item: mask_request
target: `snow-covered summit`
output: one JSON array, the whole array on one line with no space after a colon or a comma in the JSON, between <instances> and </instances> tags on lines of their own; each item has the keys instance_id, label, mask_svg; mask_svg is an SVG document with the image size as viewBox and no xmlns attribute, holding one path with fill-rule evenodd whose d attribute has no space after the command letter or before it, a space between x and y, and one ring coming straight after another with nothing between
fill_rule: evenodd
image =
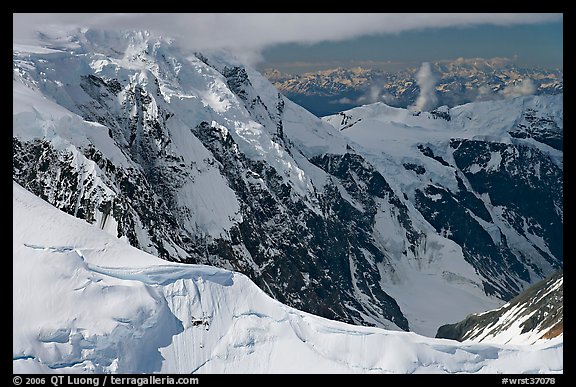
<instances>
[{"instance_id":1,"label":"snow-covered summit","mask_svg":"<svg viewBox=\"0 0 576 387\"><path fill-rule=\"evenodd\" d=\"M357 140L360 144L369 146L373 148L385 146L387 139L399 140L404 139L412 143L416 137L423 141L444 140L451 138L460 138L509 142L515 141L534 146L550 155L558 156L558 148L542 142L525 140L527 138L516 136L514 132L531 124L544 124L543 130L554 128L557 136L561 136L563 125L563 94L551 95L525 96L504 100L481 101L458 106L449 109L445 105L428 112L412 112L408 109L391 107L381 102L365 105L322 118L348 137ZM392 151L395 147L389 146L383 149L387 153Z\"/></svg>"},{"instance_id":2,"label":"snow-covered summit","mask_svg":"<svg viewBox=\"0 0 576 387\"><path fill-rule=\"evenodd\" d=\"M412 115L377 104L373 115L341 131L283 97L263 76L223 53L187 53L178 48L177 42L142 32L120 33L80 30L70 35L54 35L33 49L13 48L13 177L19 184L63 211L96 226L142 250L169 261L208 264L245 273L266 293L289 306L341 321L434 335L439 325L459 320L471 313L498 307L534 282L559 268L562 261L562 189L561 106L555 110L528 104L507 135L487 136L481 124L493 111L515 109L516 100L464 107L469 119L455 109ZM465 137L449 126L459 119L470 121ZM400 118L362 128L363 123L376 122L391 114Z\"/></svg>"},{"instance_id":3,"label":"snow-covered summit","mask_svg":"<svg viewBox=\"0 0 576 387\"><path fill-rule=\"evenodd\" d=\"M536 262L550 274L558 267L552 256L562 260L562 241L563 94L555 95L525 96L512 99L477 102L451 108L441 107L430 112L412 113L407 109L395 108L379 103L358 107L322 119L351 141L350 146L374 165L390 184L391 188L409 200L419 213L440 235L457 243L462 249L465 259L490 278L499 278L501 272L513 267L519 268L518 262ZM396 298L406 300L406 293L415 288L423 281L406 280L411 286L389 286L385 289ZM409 301L399 302L403 310L409 317L412 310L426 308L417 296ZM531 268L519 272L526 279ZM508 245L512 256L502 250ZM494 270L495 265L502 265L503 270ZM490 259L481 259L478 255L484 255Z\"/></svg>"}]
</instances>

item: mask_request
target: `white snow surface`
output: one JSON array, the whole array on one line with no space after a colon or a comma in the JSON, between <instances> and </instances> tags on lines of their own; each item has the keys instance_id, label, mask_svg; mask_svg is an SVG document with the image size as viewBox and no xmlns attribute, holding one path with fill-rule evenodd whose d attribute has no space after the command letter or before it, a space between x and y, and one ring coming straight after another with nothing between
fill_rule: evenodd
<instances>
[{"instance_id":1,"label":"white snow surface","mask_svg":"<svg viewBox=\"0 0 576 387\"><path fill-rule=\"evenodd\" d=\"M427 182L430 174L434 174L436 181L451 189L458 188L453 173L421 154L415 144L425 142L449 161L451 156L434 147L445 143L446 138L482 136L512 141L504 130L514 123L514 112L526 104L541 104L557 109L561 100L524 97L513 100L511 111L503 111L498 103L471 104L450 109L452 120L433 119L427 111L416 117L407 110L392 108L383 104L369 105L346 112L356 124L339 132L341 115L320 120L285 97L281 118L288 145L282 147L275 135L276 126L270 117L264 116L265 126L254 118L240 99L227 86L222 69L239 64L222 52L209 55L207 64L195 56L183 56L166 40L153 38L147 33L133 33L128 41L96 31L88 31L76 41L56 36L47 48L31 45L14 46L15 64L14 73L13 136L26 140L37 138L49 139L55 147L69 149L81 156L80 147L92 144L117 166L135 167L108 135L106 126L84 120L74 112L74 105L89 99L76 83L80 75L93 73L101 77L139 85L150 94L156 93L150 74L159 80L160 97L154 101L176 113L167 123L166 128L172 140L168 146L168 153L182 157L185 165L193 165L190 178L176 191L177 204L190 213L184 221L189 228L200 227L202 232L217 237L241 221L238 200L219 171L217 161L189 130L204 121L232 136L243 154L254 160L265 160L302 196L321 189L329 179L327 174L306 159L326 153L344 154L349 144L380 170L399 198L418 216L408 200L404 201L402 193L409 192ZM460 248L447 238L439 237L424 219L413 219L416 228L426 234L426 242L416 256L403 257L402 253L406 248L402 229L386 202L379 204L373 237L387 249L388 261L376 264L381 273L383 289L396 299L413 332L433 336L440 325L461 320L471 313L499 307L503 301L487 296L481 288L481 278L464 259ZM256 71L246 68L253 90L273 114L279 98L277 90ZM420 177L402 167L403 161L425 165L427 173ZM219 360L200 349L193 357L208 362L199 370L207 370ZM561 162L563 154L547 146L544 150ZM114 236L115 221L111 218L105 228ZM190 334L185 331L175 336L174 345L165 348L177 348L180 336ZM189 369L167 361L171 370ZM126 267L123 258L115 257L112 261ZM142 230L141 245L146 246L146 235ZM271 372L278 369L271 367L261 371ZM94 165L91 173L98 173L98 166ZM161 354L168 359L170 349ZM151 258L143 253L134 253L141 257ZM51 246L69 246L52 242Z\"/></svg>"},{"instance_id":2,"label":"white snow surface","mask_svg":"<svg viewBox=\"0 0 576 387\"><path fill-rule=\"evenodd\" d=\"M90 98L78 84L80 76L94 72L101 76L120 79L140 86L149 93L155 93L154 84L148 81L151 73L166 81L159 85L164 94L157 101L168 104L179 114L166 124L171 140L166 153L182 158L183 164L196 166L175 194L178 200L176 212L184 213L182 221L191 229L198 228L204 233L216 237L223 235L235 224L241 221L239 202L220 172L211 154L189 130L202 122L223 122L249 132L253 123L237 105L228 113L230 103L227 98L236 98L226 87L223 77L197 59L184 66L171 56L159 65L153 56L163 56L170 47L170 42L164 39L155 40L146 32L129 34L123 37L90 30L75 37L78 42L70 45L69 38L54 39L50 43L56 49L44 50L31 45L14 47L15 61L13 85L13 136L25 141L37 138L48 140L59 150L65 148L73 150L92 145L117 166L140 169L140 166L130 161L108 134L108 128L97 123L86 121L76 113L80 104L90 105ZM119 104L106 107L112 115L122 108ZM154 106L145 113L152 117L157 114L158 106ZM149 49L152 55L143 58L141 53ZM117 100L127 91L122 89ZM144 238L141 245L148 245ZM221 117L224 112L227 121ZM27 73L29 67L35 69ZM37 44L47 45L46 41Z\"/></svg>"},{"instance_id":3,"label":"white snow surface","mask_svg":"<svg viewBox=\"0 0 576 387\"><path fill-rule=\"evenodd\" d=\"M533 344L549 341L542 338L552 327L545 329L537 327L526 332L522 332L524 328L523 324L531 317L533 313L527 314L525 311L526 305L522 304L517 304L501 315L497 322L481 329L477 328L467 335L467 342L476 342L502 344ZM531 302L535 303L541 300L549 294L558 289L563 283L563 277L561 277L546 290L536 299ZM504 310L510 307L509 302L496 310ZM559 336L563 336L562 332Z\"/></svg>"},{"instance_id":4,"label":"white snow surface","mask_svg":"<svg viewBox=\"0 0 576 387\"><path fill-rule=\"evenodd\" d=\"M529 109L548 113L560 128L563 128L563 95L523 96L508 100L504 103L500 100L476 102L445 109L450 115L450 121L437 117L426 111L416 116L407 109L391 107L381 102L358 107L342 112L350 117L344 122L341 113L321 118L370 154L369 161L377 160L377 155L385 154L396 159L415 157L421 160L421 154L414 144L427 143L432 146L438 145L452 138L461 139L486 140L507 143L518 142L524 145L538 148L561 166L562 162L562 152L530 139L514 139L508 134L520 121L522 112ZM498 160L493 160L493 168ZM399 182L405 176L399 176Z\"/></svg>"},{"instance_id":5,"label":"white snow surface","mask_svg":"<svg viewBox=\"0 0 576 387\"><path fill-rule=\"evenodd\" d=\"M311 315L286 306L270 298L244 275L208 266L169 263L129 246L96 227L62 212L13 182L13 373L371 373L563 373L563 338L531 346L464 343L369 327L352 326Z\"/></svg>"},{"instance_id":6,"label":"white snow surface","mask_svg":"<svg viewBox=\"0 0 576 387\"><path fill-rule=\"evenodd\" d=\"M334 130L348 139L350 146L369 161L386 179L400 199L404 192L409 196L433 181L455 192L459 190L453 168L444 166L429 157L424 157L416 145L423 144L431 148L435 154L454 165L450 139L473 139L509 143L517 142L538 149L549 156L562 169L563 153L544 144L528 139L512 138L509 133L522 118L522 113L529 109L549 114L562 129L563 95L525 96L504 101L488 101L471 103L451 108L444 107L437 110L450 114L451 121L435 117L429 111L415 115L407 109L392 107L380 102L354 108L322 119L333 126ZM465 261L460 247L447 238L450 229L438 235L416 211L410 211L418 217L413 219L426 234L425 247L414 256L403 260L392 258L389 266L393 266L395 270L387 270L387 266L380 265L383 289L396 300L410 323L410 330L428 336L434 336L438 327L446 323L460 321L468 314L500 307L504 302L482 295L481 280L474 268ZM391 210L381 205L376 218L375 237L389 252L401 256L403 236L397 232L398 228L390 217ZM534 248L517 234L511 233L505 236L517 246L522 246L526 252ZM493 153L486 167L490 169L499 169L501 161L500 153ZM417 175L404 167L403 163L412 163L425 168L425 174ZM498 209L492 206L489 198L483 198L489 208L493 208L496 222L500 222ZM491 236L499 238L499 234L494 232L494 226L483 222L484 227ZM413 206L410 201L403 201L409 208ZM547 252L547 247L542 244L541 248ZM437 200L439 196L432 196L431 200ZM535 240L536 236L530 235L531 241Z\"/></svg>"}]
</instances>

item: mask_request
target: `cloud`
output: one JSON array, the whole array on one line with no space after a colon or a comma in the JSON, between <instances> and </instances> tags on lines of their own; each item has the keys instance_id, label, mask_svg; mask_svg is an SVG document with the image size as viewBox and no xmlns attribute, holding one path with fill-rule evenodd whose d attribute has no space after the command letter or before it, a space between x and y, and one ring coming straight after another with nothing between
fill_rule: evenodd
<instances>
[{"instance_id":1,"label":"cloud","mask_svg":"<svg viewBox=\"0 0 576 387\"><path fill-rule=\"evenodd\" d=\"M366 35L397 33L405 31L447 27L463 27L487 24L504 26L556 22L564 20L562 14L532 14L452 13L410 13L406 14L374 13L289 13L285 14L269 13L254 13L234 14L230 13L160 14L141 13L101 14L97 13L87 14L69 13L71 14L13 14L13 38L15 42L32 38L35 31L47 28L95 27L105 29L144 29L180 39L189 49L199 50L213 48L224 48L239 52L260 52L263 48L281 43L299 43L310 44L325 41L342 41Z\"/></svg>"},{"instance_id":2,"label":"cloud","mask_svg":"<svg viewBox=\"0 0 576 387\"><path fill-rule=\"evenodd\" d=\"M497 99L501 98L502 97L497 97L494 91L487 85L480 85L482 86L478 87L477 94L475 98L475 101L483 101Z\"/></svg>"},{"instance_id":3,"label":"cloud","mask_svg":"<svg viewBox=\"0 0 576 387\"><path fill-rule=\"evenodd\" d=\"M500 92L504 98L512 98L520 96L531 95L536 92L537 88L533 81L529 78L523 80L518 84L510 85L505 88Z\"/></svg>"},{"instance_id":4,"label":"cloud","mask_svg":"<svg viewBox=\"0 0 576 387\"><path fill-rule=\"evenodd\" d=\"M461 65L462 64L470 65L483 64L488 64L495 67L500 67L508 64L518 59L518 56L516 54L511 57L501 57L483 58L479 57L473 58L467 58L459 57L454 60L452 59L447 59L436 61L439 63L444 64L448 63L449 64Z\"/></svg>"},{"instance_id":5,"label":"cloud","mask_svg":"<svg viewBox=\"0 0 576 387\"><path fill-rule=\"evenodd\" d=\"M356 102L351 99L346 97L343 97L335 101L334 102L334 103L345 104L354 104L352 103Z\"/></svg>"},{"instance_id":6,"label":"cloud","mask_svg":"<svg viewBox=\"0 0 576 387\"><path fill-rule=\"evenodd\" d=\"M434 108L438 104L438 100L435 88L438 78L432 71L432 67L429 62L423 62L419 70L416 75L416 82L420 88L420 93L415 102L415 104L409 107L410 110L418 112L423 111L428 111Z\"/></svg>"},{"instance_id":7,"label":"cloud","mask_svg":"<svg viewBox=\"0 0 576 387\"><path fill-rule=\"evenodd\" d=\"M369 91L367 95L368 101L368 103L372 103L376 102L380 100L382 96L381 96L383 88L381 85L377 84L372 84L369 89Z\"/></svg>"},{"instance_id":8,"label":"cloud","mask_svg":"<svg viewBox=\"0 0 576 387\"><path fill-rule=\"evenodd\" d=\"M395 105L398 101L398 99L393 95L389 93L385 93L383 94L382 95L382 99L384 102L385 103L389 105Z\"/></svg>"}]
</instances>

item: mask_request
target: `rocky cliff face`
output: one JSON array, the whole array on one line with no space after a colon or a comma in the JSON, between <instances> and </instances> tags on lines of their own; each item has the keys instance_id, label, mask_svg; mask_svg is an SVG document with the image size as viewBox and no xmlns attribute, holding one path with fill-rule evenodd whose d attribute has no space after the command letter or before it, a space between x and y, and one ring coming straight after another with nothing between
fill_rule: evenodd
<instances>
[{"instance_id":1,"label":"rocky cliff face","mask_svg":"<svg viewBox=\"0 0 576 387\"><path fill-rule=\"evenodd\" d=\"M459 323L443 325L439 328L436 337L452 339L460 341L466 340L480 342L517 344L522 343L534 343L540 340L551 339L558 336L563 335L563 271L559 271L548 278L536 284L523 292L500 308L482 313L471 315Z\"/></svg>"},{"instance_id":2,"label":"rocky cliff face","mask_svg":"<svg viewBox=\"0 0 576 387\"><path fill-rule=\"evenodd\" d=\"M170 261L210 264L243 272L274 298L311 313L352 323L431 333L441 324L479 309L496 306L561 265L562 188L561 149L552 154L526 143L541 138L562 138L562 124L554 114L545 123L547 132L540 136L540 109L530 113L534 118L509 128L517 144L447 137L440 154L437 143L409 139L417 157L397 158L389 153L391 168L375 160L371 150L286 99L258 73L221 54L185 55L170 41L140 31L116 35L90 30L66 37L45 37L45 49L14 48L13 177L19 184L65 212L97 225L136 247ZM431 279L429 294L437 294L429 302L447 313L428 320L426 311L407 308L412 302L397 290L421 277ZM497 152L505 163L493 170ZM528 111L513 106L513 113L520 117ZM447 307L443 298L462 296ZM420 184L401 185L416 180Z\"/></svg>"}]
</instances>

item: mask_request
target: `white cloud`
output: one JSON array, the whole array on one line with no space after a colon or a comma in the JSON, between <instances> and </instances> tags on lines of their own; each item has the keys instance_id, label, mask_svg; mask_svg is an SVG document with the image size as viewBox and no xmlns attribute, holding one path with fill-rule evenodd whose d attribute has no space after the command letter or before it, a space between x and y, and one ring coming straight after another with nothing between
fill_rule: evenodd
<instances>
[{"instance_id":1,"label":"white cloud","mask_svg":"<svg viewBox=\"0 0 576 387\"><path fill-rule=\"evenodd\" d=\"M397 102L397 98L393 95L389 93L385 93L382 95L382 99L384 103L389 104L394 104Z\"/></svg>"},{"instance_id":2,"label":"white cloud","mask_svg":"<svg viewBox=\"0 0 576 387\"><path fill-rule=\"evenodd\" d=\"M420 93L415 102L415 104L409 107L410 110L419 112L422 111L428 111L436 107L438 100L435 88L438 78L432 71L432 67L429 62L423 62L419 70L416 75L416 82L420 88Z\"/></svg>"},{"instance_id":3,"label":"white cloud","mask_svg":"<svg viewBox=\"0 0 576 387\"><path fill-rule=\"evenodd\" d=\"M528 78L523 80L518 84L508 86L500 92L505 98L512 98L520 96L528 95L532 95L536 92L537 88L533 81Z\"/></svg>"},{"instance_id":4,"label":"white cloud","mask_svg":"<svg viewBox=\"0 0 576 387\"><path fill-rule=\"evenodd\" d=\"M380 100L383 88L381 85L377 84L373 84L372 86L371 84L369 91L367 95L368 101L368 103L372 103L376 102Z\"/></svg>"},{"instance_id":5,"label":"white cloud","mask_svg":"<svg viewBox=\"0 0 576 387\"><path fill-rule=\"evenodd\" d=\"M399 14L327 13L274 14L260 13L233 14L221 13L172 14L168 13L156 14L135 13L123 14L13 14L13 36L15 42L32 37L35 30L41 30L50 26L64 27L95 27L107 29L144 29L179 38L190 48L200 50L210 48L224 48L257 52L265 47L280 43L296 42L309 44L324 41L341 41L365 35L391 33L428 28L473 26L482 24L505 25L536 24L563 20L562 14L516 14L468 13L462 14L420 13Z\"/></svg>"},{"instance_id":6,"label":"white cloud","mask_svg":"<svg viewBox=\"0 0 576 387\"><path fill-rule=\"evenodd\" d=\"M487 85L480 85L482 86L478 87L478 92L476 96L475 101L481 101L497 99L500 97L496 97L496 95L492 89Z\"/></svg>"}]
</instances>

